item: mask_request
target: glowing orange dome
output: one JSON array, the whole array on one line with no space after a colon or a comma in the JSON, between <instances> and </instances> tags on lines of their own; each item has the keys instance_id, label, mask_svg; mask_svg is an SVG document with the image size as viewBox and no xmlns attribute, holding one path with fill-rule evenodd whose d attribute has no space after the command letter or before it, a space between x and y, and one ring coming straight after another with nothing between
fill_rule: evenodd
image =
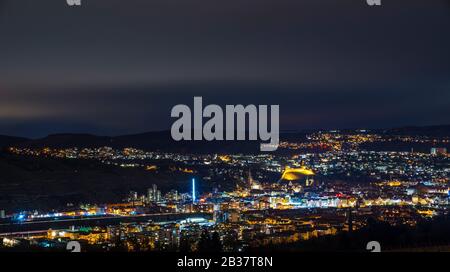
<instances>
[{"instance_id":1,"label":"glowing orange dome","mask_svg":"<svg viewBox=\"0 0 450 272\"><path fill-rule=\"evenodd\" d=\"M303 166L299 168L292 168L286 167L282 175L281 180L292 181L300 180L301 179L305 176L313 176L316 174L311 170L306 168L306 167Z\"/></svg>"}]
</instances>

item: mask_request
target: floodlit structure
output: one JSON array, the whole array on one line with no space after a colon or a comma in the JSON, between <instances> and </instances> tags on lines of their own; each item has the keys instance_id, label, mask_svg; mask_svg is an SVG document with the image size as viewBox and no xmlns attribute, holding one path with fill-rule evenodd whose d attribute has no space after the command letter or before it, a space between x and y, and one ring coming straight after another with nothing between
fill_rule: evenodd
<instances>
[{"instance_id":1,"label":"floodlit structure","mask_svg":"<svg viewBox=\"0 0 450 272\"><path fill-rule=\"evenodd\" d=\"M279 181L282 182L297 182L304 183L305 186L312 186L314 182L313 178L315 174L312 170L305 167L306 166L302 166L298 168L294 168L286 167Z\"/></svg>"}]
</instances>

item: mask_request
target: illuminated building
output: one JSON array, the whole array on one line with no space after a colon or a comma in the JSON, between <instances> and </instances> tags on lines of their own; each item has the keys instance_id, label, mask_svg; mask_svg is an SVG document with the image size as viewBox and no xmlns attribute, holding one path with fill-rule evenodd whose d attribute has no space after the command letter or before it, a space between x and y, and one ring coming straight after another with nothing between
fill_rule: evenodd
<instances>
[{"instance_id":1,"label":"illuminated building","mask_svg":"<svg viewBox=\"0 0 450 272\"><path fill-rule=\"evenodd\" d=\"M161 200L161 191L157 189L157 185L155 184L154 183L151 189L150 187L147 191L147 202L160 202Z\"/></svg>"},{"instance_id":2,"label":"illuminated building","mask_svg":"<svg viewBox=\"0 0 450 272\"><path fill-rule=\"evenodd\" d=\"M20 244L20 241L18 239L10 238L5 238L7 237L3 238L2 242L3 246L8 247L14 247Z\"/></svg>"},{"instance_id":3,"label":"illuminated building","mask_svg":"<svg viewBox=\"0 0 450 272\"><path fill-rule=\"evenodd\" d=\"M236 223L240 222L241 218L240 219L240 214L238 210L231 210L227 213L226 217L230 223Z\"/></svg>"},{"instance_id":4,"label":"illuminated building","mask_svg":"<svg viewBox=\"0 0 450 272\"><path fill-rule=\"evenodd\" d=\"M314 182L313 176L316 174L312 171L313 170L308 169L304 166L302 166L298 168L294 168L286 167L284 170L282 175L280 179L281 182L285 181L292 182L298 182L303 183L304 181L305 186L312 186Z\"/></svg>"},{"instance_id":5,"label":"illuminated building","mask_svg":"<svg viewBox=\"0 0 450 272\"><path fill-rule=\"evenodd\" d=\"M256 190L261 190L262 188L261 184L254 180L252 176L250 169L248 172L248 183L247 181L249 189Z\"/></svg>"},{"instance_id":6,"label":"illuminated building","mask_svg":"<svg viewBox=\"0 0 450 272\"><path fill-rule=\"evenodd\" d=\"M447 153L447 149L442 147L433 147L435 148L431 148L431 155L438 156L445 156Z\"/></svg>"}]
</instances>

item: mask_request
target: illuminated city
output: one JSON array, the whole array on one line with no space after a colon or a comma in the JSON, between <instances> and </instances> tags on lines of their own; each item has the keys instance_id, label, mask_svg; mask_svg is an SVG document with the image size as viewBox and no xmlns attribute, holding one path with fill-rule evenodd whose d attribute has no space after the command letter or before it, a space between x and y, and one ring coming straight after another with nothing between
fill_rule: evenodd
<instances>
[{"instance_id":1,"label":"illuminated city","mask_svg":"<svg viewBox=\"0 0 450 272\"><path fill-rule=\"evenodd\" d=\"M168 186L163 191L155 184L148 183L146 188L134 191L122 192L123 197L119 202L99 203L70 203L48 210L2 210L0 229L4 249L25 248L63 249L68 241L75 240L83 242L86 249L97 251L200 251L202 239L216 239L222 251L245 251L267 246L287 245L356 231L365 227L370 218L396 226L414 227L421 221L447 215L450 197L450 158L445 147L449 144L449 137L397 136L383 135L364 130L343 132L335 131L320 131L310 134L300 141L282 141L278 153L256 154L184 154L149 151L133 148L116 149L111 147L85 148L48 148L9 147L6 152L12 156L38 159L45 158L74 161L96 161L109 167L124 169L135 169L150 175L166 174L176 176L186 189ZM415 146L438 146L422 151L374 151L366 144L381 145L387 142L392 142Z\"/></svg>"},{"instance_id":2,"label":"illuminated city","mask_svg":"<svg viewBox=\"0 0 450 272\"><path fill-rule=\"evenodd\" d=\"M302 270L308 264L323 270L371 269L386 272L395 261L404 272L421 261L431 271L434 260L395 256L393 262L365 259L362 255L389 256L394 252L450 252L450 0L82 0L0 0L0 257L6 257L0 266L29 264L34 269L52 267L59 270L107 270L106 263L118 270L193 271L243 271ZM93 258L99 269L83 261L72 257Z\"/></svg>"}]
</instances>

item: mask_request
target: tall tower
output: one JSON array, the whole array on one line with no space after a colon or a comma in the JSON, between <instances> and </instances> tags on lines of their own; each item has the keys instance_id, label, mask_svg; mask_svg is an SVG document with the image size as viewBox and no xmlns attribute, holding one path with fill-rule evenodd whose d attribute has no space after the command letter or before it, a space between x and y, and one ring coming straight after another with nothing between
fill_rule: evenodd
<instances>
[{"instance_id":1,"label":"tall tower","mask_svg":"<svg viewBox=\"0 0 450 272\"><path fill-rule=\"evenodd\" d=\"M154 198L153 195L153 190L152 188L148 188L147 193L147 201L148 203L152 202Z\"/></svg>"},{"instance_id":2,"label":"tall tower","mask_svg":"<svg viewBox=\"0 0 450 272\"><path fill-rule=\"evenodd\" d=\"M249 188L251 188L254 182L254 180L252 176L251 170L249 168L248 173L248 181L247 183Z\"/></svg>"},{"instance_id":3,"label":"tall tower","mask_svg":"<svg viewBox=\"0 0 450 272\"><path fill-rule=\"evenodd\" d=\"M348 223L348 232L351 233L353 232L353 219L352 208L350 208L352 207L348 208L348 219L347 217Z\"/></svg>"},{"instance_id":4,"label":"tall tower","mask_svg":"<svg viewBox=\"0 0 450 272\"><path fill-rule=\"evenodd\" d=\"M196 191L195 184L195 180L193 177L192 182L192 200L194 204L196 200L195 189Z\"/></svg>"}]
</instances>

